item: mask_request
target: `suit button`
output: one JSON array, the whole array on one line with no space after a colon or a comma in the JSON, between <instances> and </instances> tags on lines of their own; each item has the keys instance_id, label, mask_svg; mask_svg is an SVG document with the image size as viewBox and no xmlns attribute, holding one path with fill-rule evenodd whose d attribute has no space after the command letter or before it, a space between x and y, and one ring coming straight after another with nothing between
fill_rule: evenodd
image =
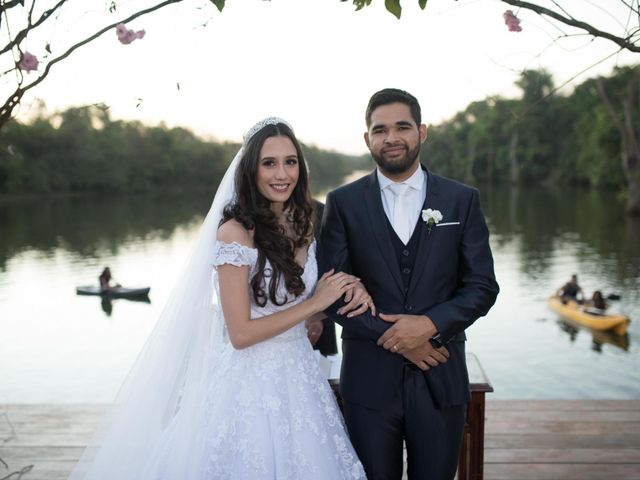
<instances>
[{"instance_id":1,"label":"suit button","mask_svg":"<svg viewBox=\"0 0 640 480\"><path fill-rule=\"evenodd\" d=\"M405 310L410 312L411 311L413 310L413 307L410 305L405 305Z\"/></svg>"},{"instance_id":2,"label":"suit button","mask_svg":"<svg viewBox=\"0 0 640 480\"><path fill-rule=\"evenodd\" d=\"M410 252L409 250L403 250L402 253L405 256L409 256Z\"/></svg>"},{"instance_id":3,"label":"suit button","mask_svg":"<svg viewBox=\"0 0 640 480\"><path fill-rule=\"evenodd\" d=\"M411 272L411 269L407 267L405 267L402 271L403 273L408 274Z\"/></svg>"}]
</instances>

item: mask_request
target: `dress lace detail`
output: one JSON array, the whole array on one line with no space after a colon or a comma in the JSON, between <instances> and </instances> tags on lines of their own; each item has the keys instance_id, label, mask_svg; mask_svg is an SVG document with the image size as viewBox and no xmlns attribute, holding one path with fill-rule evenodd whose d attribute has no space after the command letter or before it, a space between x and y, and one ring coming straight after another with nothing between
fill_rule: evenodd
<instances>
[{"instance_id":1,"label":"dress lace detail","mask_svg":"<svg viewBox=\"0 0 640 480\"><path fill-rule=\"evenodd\" d=\"M316 357L307 338L304 323L300 323L289 330L273 338L241 350L236 350L228 342L210 373L204 425L206 461L203 478L221 480L265 479L290 480L365 479L365 473L347 436L342 417L331 389L320 370ZM313 293L317 280L316 246L314 241L309 247L302 278L305 284L305 292L280 307L268 301L263 308L251 302L251 319L255 321L305 300ZM237 266L251 265L250 278L255 272L258 253L256 249L233 243L217 242L213 265L231 264ZM287 295L285 286L281 284L277 286L279 295Z\"/></svg>"},{"instance_id":2,"label":"dress lace detail","mask_svg":"<svg viewBox=\"0 0 640 480\"><path fill-rule=\"evenodd\" d=\"M214 255L214 266L219 266L225 264L230 264L236 266L246 266L255 264L257 259L258 253L256 249L245 246L237 242L228 243L217 241L215 246Z\"/></svg>"}]
</instances>

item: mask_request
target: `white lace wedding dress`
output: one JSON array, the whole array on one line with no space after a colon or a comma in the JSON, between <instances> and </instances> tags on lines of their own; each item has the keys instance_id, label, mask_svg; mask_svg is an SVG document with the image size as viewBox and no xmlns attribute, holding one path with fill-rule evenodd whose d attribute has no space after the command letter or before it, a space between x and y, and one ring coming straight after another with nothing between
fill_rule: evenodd
<instances>
[{"instance_id":1,"label":"white lace wedding dress","mask_svg":"<svg viewBox=\"0 0 640 480\"><path fill-rule=\"evenodd\" d=\"M315 355L307 338L305 326L303 322L278 336L241 350L236 350L227 341L215 368L211 371L204 418L206 464L203 469L205 479L317 480L364 479L365 473L347 436L342 417L331 389L321 372ZM282 306L277 306L269 301L263 308L252 302L251 317L254 321L302 301L311 295L317 281L317 268L314 242L309 248L303 276L306 287L303 294ZM258 251L236 243L228 244L218 241L215 248L214 265L231 264L237 266L250 265L250 279L255 274ZM286 288L280 283L278 290L278 299L286 294ZM265 268L268 274L269 261Z\"/></svg>"}]
</instances>

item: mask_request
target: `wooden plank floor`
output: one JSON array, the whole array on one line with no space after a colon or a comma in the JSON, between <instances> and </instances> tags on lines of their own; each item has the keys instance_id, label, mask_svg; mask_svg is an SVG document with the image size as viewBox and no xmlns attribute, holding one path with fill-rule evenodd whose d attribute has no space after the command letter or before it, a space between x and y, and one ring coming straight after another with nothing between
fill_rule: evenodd
<instances>
[{"instance_id":1,"label":"wooden plank floor","mask_svg":"<svg viewBox=\"0 0 640 480\"><path fill-rule=\"evenodd\" d=\"M640 400L530 401L493 401L488 394L486 409L485 462L485 479L547 480L552 479L608 480L640 479ZM10 405L0 409L0 479L33 465L21 478L25 480L52 480L65 479L80 455L104 408L99 405ZM8 479L16 480L19 475L13 475Z\"/></svg>"},{"instance_id":2,"label":"wooden plank floor","mask_svg":"<svg viewBox=\"0 0 640 480\"><path fill-rule=\"evenodd\" d=\"M549 401L545 400L527 401L492 401L489 393L486 406L485 441L485 479L547 480L552 479L608 480L613 479L640 479L640 400L607 400Z\"/></svg>"}]
</instances>

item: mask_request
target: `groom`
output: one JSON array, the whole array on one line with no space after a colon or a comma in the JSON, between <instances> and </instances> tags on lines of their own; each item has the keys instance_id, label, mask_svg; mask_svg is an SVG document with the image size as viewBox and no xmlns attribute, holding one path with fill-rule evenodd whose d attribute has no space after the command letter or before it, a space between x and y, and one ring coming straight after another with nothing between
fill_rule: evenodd
<instances>
[{"instance_id":1,"label":"groom","mask_svg":"<svg viewBox=\"0 0 640 480\"><path fill-rule=\"evenodd\" d=\"M370 312L350 318L341 315L343 303L335 304L326 312L343 327L343 360L340 385L345 418L351 440L364 466L369 480L401 479L403 464L403 441L406 445L409 479L454 479L461 442L466 405L470 397L468 376L465 361L465 329L491 308L498 294L488 233L477 190L430 172L419 160L420 147L426 138L426 126L422 124L419 102L410 94L399 89L384 89L372 95L367 108L365 141L378 168L370 174L328 194L323 218L319 257L320 273L332 269L349 272L361 278L381 313L375 318Z\"/></svg>"}]
</instances>

